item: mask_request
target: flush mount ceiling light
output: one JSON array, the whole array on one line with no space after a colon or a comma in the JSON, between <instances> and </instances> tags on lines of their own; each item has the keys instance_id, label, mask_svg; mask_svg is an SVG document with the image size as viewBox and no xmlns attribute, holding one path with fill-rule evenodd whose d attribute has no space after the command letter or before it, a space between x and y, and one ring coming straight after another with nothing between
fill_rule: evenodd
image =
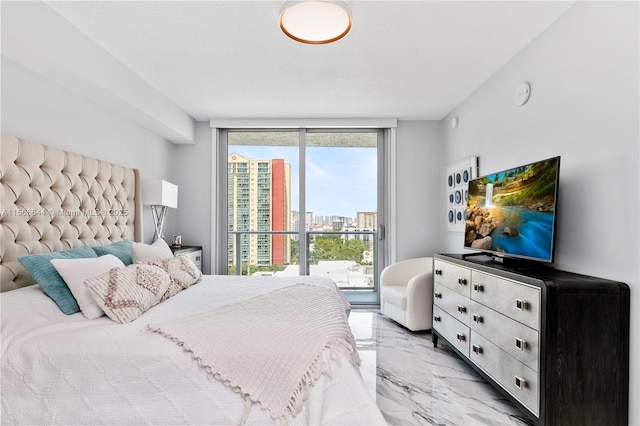
<instances>
[{"instance_id":1,"label":"flush mount ceiling light","mask_svg":"<svg viewBox=\"0 0 640 426\"><path fill-rule=\"evenodd\" d=\"M326 44L339 40L348 34L352 25L350 11L346 3L342 1L286 1L282 8L279 21L281 30L289 37L299 42L309 44Z\"/></svg>"}]
</instances>

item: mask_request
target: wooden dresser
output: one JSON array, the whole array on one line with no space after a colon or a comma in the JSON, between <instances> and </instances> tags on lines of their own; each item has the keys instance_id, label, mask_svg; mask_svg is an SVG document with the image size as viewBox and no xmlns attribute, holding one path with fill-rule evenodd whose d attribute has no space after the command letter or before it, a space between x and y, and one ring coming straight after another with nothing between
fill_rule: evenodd
<instances>
[{"instance_id":1,"label":"wooden dresser","mask_svg":"<svg viewBox=\"0 0 640 426\"><path fill-rule=\"evenodd\" d=\"M433 342L435 347L441 337L466 361L517 405L537 424L552 425L628 425L629 343L629 287L624 283L560 271L543 266L525 269L519 269L496 263L484 256L463 259L462 255L435 255L434 256Z\"/></svg>"}]
</instances>

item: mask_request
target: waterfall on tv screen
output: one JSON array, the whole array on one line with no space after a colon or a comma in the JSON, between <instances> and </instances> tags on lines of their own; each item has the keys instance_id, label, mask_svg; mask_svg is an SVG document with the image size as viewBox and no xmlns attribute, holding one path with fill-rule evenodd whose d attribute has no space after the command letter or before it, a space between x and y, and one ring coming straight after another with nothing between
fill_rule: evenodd
<instances>
[{"instance_id":1,"label":"waterfall on tv screen","mask_svg":"<svg viewBox=\"0 0 640 426\"><path fill-rule=\"evenodd\" d=\"M486 186L485 204L484 208L492 208L493 206L492 200L493 192L493 184L489 183Z\"/></svg>"}]
</instances>

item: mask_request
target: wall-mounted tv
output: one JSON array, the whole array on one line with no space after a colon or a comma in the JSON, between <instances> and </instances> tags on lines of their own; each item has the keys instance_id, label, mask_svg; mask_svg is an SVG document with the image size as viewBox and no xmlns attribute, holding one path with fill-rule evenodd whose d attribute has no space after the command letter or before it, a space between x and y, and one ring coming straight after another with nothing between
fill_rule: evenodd
<instances>
[{"instance_id":1,"label":"wall-mounted tv","mask_svg":"<svg viewBox=\"0 0 640 426\"><path fill-rule=\"evenodd\" d=\"M549 263L553 263L560 159L558 156L483 176L470 180L468 190L464 242L464 248L482 252L500 260L510 258Z\"/></svg>"}]
</instances>

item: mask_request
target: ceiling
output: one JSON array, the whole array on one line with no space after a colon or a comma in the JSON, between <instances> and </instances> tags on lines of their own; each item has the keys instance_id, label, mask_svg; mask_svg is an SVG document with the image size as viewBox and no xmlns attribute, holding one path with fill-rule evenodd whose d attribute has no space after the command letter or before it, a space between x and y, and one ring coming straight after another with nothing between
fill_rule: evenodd
<instances>
[{"instance_id":1,"label":"ceiling","mask_svg":"<svg viewBox=\"0 0 640 426\"><path fill-rule=\"evenodd\" d=\"M46 1L46 5L75 27L136 75L170 103L197 121L230 118L383 118L440 120L568 9L573 2L545 1L351 1L354 27L344 39L329 45L305 45L290 40L278 28L280 1Z\"/></svg>"}]
</instances>

